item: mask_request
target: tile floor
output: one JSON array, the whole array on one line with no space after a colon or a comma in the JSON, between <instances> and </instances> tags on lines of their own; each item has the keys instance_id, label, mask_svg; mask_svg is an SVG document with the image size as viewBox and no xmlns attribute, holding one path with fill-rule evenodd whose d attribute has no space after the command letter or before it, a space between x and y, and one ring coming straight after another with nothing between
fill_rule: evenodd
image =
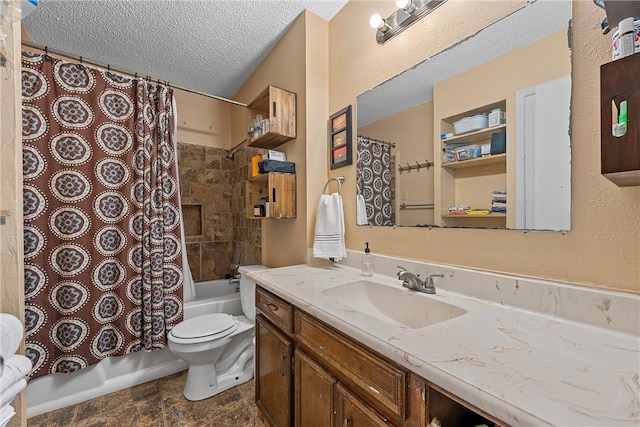
<instances>
[{"instance_id":1,"label":"tile floor","mask_svg":"<svg viewBox=\"0 0 640 427\"><path fill-rule=\"evenodd\" d=\"M131 426L142 427L192 426L197 427L263 427L254 400L254 380L250 381L205 400L193 402L186 400L182 394L186 376L186 370L173 375L113 393L85 402L30 418L28 422L28 427L89 427L99 427L108 426L127 427Z\"/></svg>"}]
</instances>

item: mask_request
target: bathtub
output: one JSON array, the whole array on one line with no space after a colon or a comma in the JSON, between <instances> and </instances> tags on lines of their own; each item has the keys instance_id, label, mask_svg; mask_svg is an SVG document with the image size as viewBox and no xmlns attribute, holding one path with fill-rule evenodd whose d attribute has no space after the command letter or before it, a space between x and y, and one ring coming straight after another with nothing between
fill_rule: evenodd
<instances>
[{"instance_id":1,"label":"bathtub","mask_svg":"<svg viewBox=\"0 0 640 427\"><path fill-rule=\"evenodd\" d=\"M48 375L31 380L26 388L27 402L27 418L31 417L98 397L113 392L179 372L188 368L187 364L173 355L167 347L151 352L140 351L123 356L106 358L99 363L74 373ZM185 319L208 313L224 312L234 315L242 314L239 290L238 286L229 286L228 280L216 280L212 281L196 283L196 299L185 303L184 314Z\"/></svg>"}]
</instances>

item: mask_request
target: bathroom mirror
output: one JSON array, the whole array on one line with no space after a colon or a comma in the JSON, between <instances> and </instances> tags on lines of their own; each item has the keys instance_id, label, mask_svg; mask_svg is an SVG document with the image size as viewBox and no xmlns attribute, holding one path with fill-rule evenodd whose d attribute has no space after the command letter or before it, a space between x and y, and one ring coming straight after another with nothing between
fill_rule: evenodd
<instances>
[{"instance_id":1,"label":"bathroom mirror","mask_svg":"<svg viewBox=\"0 0 640 427\"><path fill-rule=\"evenodd\" d=\"M568 34L571 17L571 2L538 0L487 27L475 35L433 56L357 97L357 136L354 149L359 152L356 170L359 191L358 204L368 211L368 225L379 225L542 230L569 231L571 216L571 165L570 134L571 60ZM497 121L493 127L486 128L489 117ZM443 149L448 150L445 161ZM501 136L504 148L500 149Z\"/></svg>"}]
</instances>

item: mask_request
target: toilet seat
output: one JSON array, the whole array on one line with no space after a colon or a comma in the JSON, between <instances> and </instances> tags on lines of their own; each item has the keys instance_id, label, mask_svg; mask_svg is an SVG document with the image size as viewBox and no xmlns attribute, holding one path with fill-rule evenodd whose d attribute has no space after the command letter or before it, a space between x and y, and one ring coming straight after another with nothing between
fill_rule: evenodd
<instances>
[{"instance_id":1,"label":"toilet seat","mask_svg":"<svg viewBox=\"0 0 640 427\"><path fill-rule=\"evenodd\" d=\"M188 343L198 343L222 338L231 334L237 330L238 324L231 315L224 313L214 313L195 317L184 321L175 326L170 333L170 337L174 337L176 342Z\"/></svg>"}]
</instances>

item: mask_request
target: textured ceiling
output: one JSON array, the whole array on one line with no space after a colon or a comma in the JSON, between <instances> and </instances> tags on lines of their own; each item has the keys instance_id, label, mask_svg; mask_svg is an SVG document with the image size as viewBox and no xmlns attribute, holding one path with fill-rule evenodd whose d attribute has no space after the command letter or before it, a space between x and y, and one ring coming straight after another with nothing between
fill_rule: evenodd
<instances>
[{"instance_id":1,"label":"textured ceiling","mask_svg":"<svg viewBox=\"0 0 640 427\"><path fill-rule=\"evenodd\" d=\"M22 21L33 42L127 70L222 97L231 98L256 68L301 12L306 9L328 21L340 10L347 0L146 0L40 0L40 6Z\"/></svg>"}]
</instances>

